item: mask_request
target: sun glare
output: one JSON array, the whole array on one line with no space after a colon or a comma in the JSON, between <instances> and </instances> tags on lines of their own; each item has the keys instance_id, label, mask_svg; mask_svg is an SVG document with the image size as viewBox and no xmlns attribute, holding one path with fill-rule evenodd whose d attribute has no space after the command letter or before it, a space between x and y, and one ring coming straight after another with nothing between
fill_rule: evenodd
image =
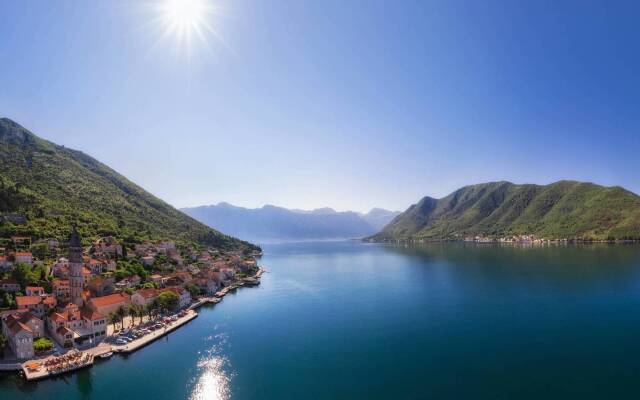
<instances>
[{"instance_id":1,"label":"sun glare","mask_svg":"<svg viewBox=\"0 0 640 400\"><path fill-rule=\"evenodd\" d=\"M175 39L178 45L185 48L190 51L195 39L208 47L209 47L209 37L213 36L220 40L219 36L214 30L212 25L213 15L219 13L219 7L215 6L213 0L163 0L158 3L159 18L163 31L162 37Z\"/></svg>"},{"instance_id":2,"label":"sun glare","mask_svg":"<svg viewBox=\"0 0 640 400\"><path fill-rule=\"evenodd\" d=\"M187 30L197 30L203 22L206 12L206 4L204 0L167 0L163 6L165 17L170 28L179 32L183 32Z\"/></svg>"}]
</instances>

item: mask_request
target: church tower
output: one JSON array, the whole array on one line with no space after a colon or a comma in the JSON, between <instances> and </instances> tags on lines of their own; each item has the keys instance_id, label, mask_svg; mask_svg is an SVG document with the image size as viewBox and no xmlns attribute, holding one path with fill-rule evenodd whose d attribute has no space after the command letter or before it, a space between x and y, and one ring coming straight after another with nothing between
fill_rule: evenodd
<instances>
[{"instance_id":1,"label":"church tower","mask_svg":"<svg viewBox=\"0 0 640 400\"><path fill-rule=\"evenodd\" d=\"M71 301L79 307L83 307L83 297L84 279L82 275L83 267L83 250L79 236L75 224L69 241L69 280Z\"/></svg>"}]
</instances>

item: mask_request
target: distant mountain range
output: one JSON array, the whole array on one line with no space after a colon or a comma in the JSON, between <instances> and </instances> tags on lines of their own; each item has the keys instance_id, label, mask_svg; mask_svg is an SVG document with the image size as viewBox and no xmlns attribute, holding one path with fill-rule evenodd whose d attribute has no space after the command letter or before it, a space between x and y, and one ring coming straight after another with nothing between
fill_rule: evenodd
<instances>
[{"instance_id":1,"label":"distant mountain range","mask_svg":"<svg viewBox=\"0 0 640 400\"><path fill-rule=\"evenodd\" d=\"M496 238L512 235L526 235L533 234L540 238L553 239L608 240L640 239L640 196L619 187L605 187L590 183L570 181L560 181L549 185L515 184L508 182L496 182L466 186L441 199L425 197L394 219L380 232L368 239L375 241L402 240L459 240L475 235Z\"/></svg>"},{"instance_id":2,"label":"distant mountain range","mask_svg":"<svg viewBox=\"0 0 640 400\"><path fill-rule=\"evenodd\" d=\"M67 239L72 225L77 223L82 236L88 239L108 235L112 235L124 241L135 242L143 240L168 239L205 245L226 249L256 249L251 244L225 235L200 223L149 193L107 166L79 151L66 148L40 138L8 118L0 118L0 216L0 237L15 235L26 235L43 238Z\"/></svg>"},{"instance_id":3,"label":"distant mountain range","mask_svg":"<svg viewBox=\"0 0 640 400\"><path fill-rule=\"evenodd\" d=\"M252 241L265 240L297 240L359 238L374 234L400 213L376 208L365 214L350 211L338 212L330 208L324 208L308 211L282 208L270 205L266 205L261 208L251 209L239 207L226 203L220 203L215 205L187 208L183 208L182 211L203 223L230 235Z\"/></svg>"}]
</instances>

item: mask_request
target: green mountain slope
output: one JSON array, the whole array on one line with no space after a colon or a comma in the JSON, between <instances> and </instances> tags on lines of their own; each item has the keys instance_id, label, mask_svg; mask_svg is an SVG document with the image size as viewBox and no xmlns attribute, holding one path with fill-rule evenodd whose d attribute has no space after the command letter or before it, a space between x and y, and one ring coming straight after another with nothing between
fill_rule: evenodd
<instances>
[{"instance_id":1,"label":"green mountain slope","mask_svg":"<svg viewBox=\"0 0 640 400\"><path fill-rule=\"evenodd\" d=\"M27 224L15 224L6 221L0 225L0 237L16 234L23 234L41 238L67 239L72 223L78 223L78 228L86 239L100 235L113 235L123 240L134 242L143 240L170 239L227 249L254 249L253 245L222 234L198 222L142 189L105 165L79 151L72 150L41 139L11 120L4 118L0 120L0 215L17 214L27 217Z\"/></svg>"},{"instance_id":2,"label":"green mountain slope","mask_svg":"<svg viewBox=\"0 0 640 400\"><path fill-rule=\"evenodd\" d=\"M608 240L640 239L640 196L619 187L605 187L589 183L561 181L545 186L528 184L518 185L508 182L496 182L466 186L441 199L425 197L397 217L370 239L379 241L390 240L439 240L460 239L478 235L495 238L512 235L533 234L540 238L557 239Z\"/></svg>"}]
</instances>

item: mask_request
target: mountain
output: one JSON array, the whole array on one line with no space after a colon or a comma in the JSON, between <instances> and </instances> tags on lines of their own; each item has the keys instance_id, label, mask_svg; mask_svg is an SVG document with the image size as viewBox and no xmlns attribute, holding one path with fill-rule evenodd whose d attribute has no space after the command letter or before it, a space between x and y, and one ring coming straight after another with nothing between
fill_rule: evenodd
<instances>
[{"instance_id":1,"label":"mountain","mask_svg":"<svg viewBox=\"0 0 640 400\"><path fill-rule=\"evenodd\" d=\"M222 234L198 222L147 192L107 166L79 151L68 149L40 138L13 121L2 117L0 121L0 214L4 216L0 229L0 238L17 234L45 238L67 239L73 223L77 223L81 235L88 238L106 235L113 235L120 239L133 242L143 240L170 239L227 249L256 249L253 245ZM16 223L6 222L11 219Z\"/></svg>"},{"instance_id":2,"label":"mountain","mask_svg":"<svg viewBox=\"0 0 640 400\"><path fill-rule=\"evenodd\" d=\"M250 240L301 240L350 238L363 237L375 233L399 213L379 209L375 209L365 215L354 212L338 212L330 208L322 208L309 211L287 209L270 205L266 205L261 208L253 209L238 207L225 203L214 205L181 209L187 214L198 220L223 232Z\"/></svg>"},{"instance_id":3,"label":"mountain","mask_svg":"<svg viewBox=\"0 0 640 400\"><path fill-rule=\"evenodd\" d=\"M570 181L560 181L549 185L515 184L508 182L496 182L466 186L441 199L425 197L398 216L377 234L368 239L375 241L398 240L440 240L459 239L478 235L496 238L511 235L533 234L540 238L555 239L610 240L640 239L640 196L619 187L605 187L590 183Z\"/></svg>"},{"instance_id":4,"label":"mountain","mask_svg":"<svg viewBox=\"0 0 640 400\"><path fill-rule=\"evenodd\" d=\"M396 211L391 211L379 208L374 208L365 214L361 214L361 217L371 225L377 233L379 231L390 222L390 221L401 213Z\"/></svg>"}]
</instances>

